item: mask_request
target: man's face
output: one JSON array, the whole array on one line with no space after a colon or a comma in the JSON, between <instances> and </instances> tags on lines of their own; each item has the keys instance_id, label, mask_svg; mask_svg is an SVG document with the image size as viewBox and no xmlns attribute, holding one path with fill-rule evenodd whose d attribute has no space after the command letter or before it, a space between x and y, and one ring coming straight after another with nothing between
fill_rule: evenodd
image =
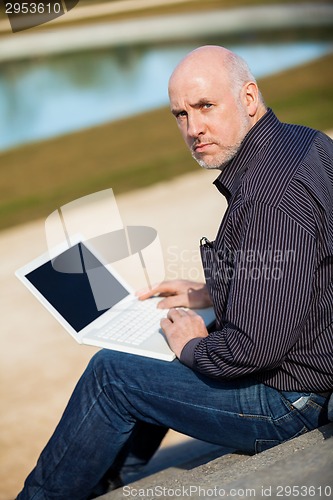
<instances>
[{"instance_id":1,"label":"man's face","mask_svg":"<svg viewBox=\"0 0 333 500\"><path fill-rule=\"evenodd\" d=\"M202 167L209 168L220 168L234 157L238 150L243 139L252 125L250 118L247 113L245 103L241 94L238 99L232 91L226 75L213 76L208 74L204 76L193 76L189 75L177 75L171 79L169 90L171 109L176 119L181 133L193 156Z\"/></svg>"}]
</instances>

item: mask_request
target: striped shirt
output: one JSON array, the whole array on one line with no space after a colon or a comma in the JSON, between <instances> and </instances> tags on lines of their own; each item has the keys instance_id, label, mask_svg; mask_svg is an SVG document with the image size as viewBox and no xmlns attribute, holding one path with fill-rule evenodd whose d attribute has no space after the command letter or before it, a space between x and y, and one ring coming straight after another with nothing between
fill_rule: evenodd
<instances>
[{"instance_id":1,"label":"striped shirt","mask_svg":"<svg viewBox=\"0 0 333 500\"><path fill-rule=\"evenodd\" d=\"M246 136L235 158L225 167L215 183L217 187L227 199L228 207L214 242L205 241L200 247L207 285L214 305L217 320L216 329L205 338L196 338L187 343L181 354L181 362L210 377L229 379L246 376L281 390L319 392L333 389L333 142L324 133L305 127L281 123L269 109Z\"/></svg>"}]
</instances>

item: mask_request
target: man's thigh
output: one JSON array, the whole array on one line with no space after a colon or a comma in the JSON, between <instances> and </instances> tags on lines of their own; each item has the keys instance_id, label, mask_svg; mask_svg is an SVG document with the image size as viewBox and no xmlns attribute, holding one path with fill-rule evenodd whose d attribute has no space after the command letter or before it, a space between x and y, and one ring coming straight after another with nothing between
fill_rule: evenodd
<instances>
[{"instance_id":1,"label":"man's thigh","mask_svg":"<svg viewBox=\"0 0 333 500\"><path fill-rule=\"evenodd\" d=\"M240 379L231 381L211 379L193 371L176 360L170 363L149 358L125 354L107 350L102 350L92 359L91 365L104 390L122 406L124 412L139 420L168 427L193 437L225 446L255 453L258 442L267 442L267 447L274 445L302 432L304 425L285 404L278 391L249 379Z\"/></svg>"}]
</instances>

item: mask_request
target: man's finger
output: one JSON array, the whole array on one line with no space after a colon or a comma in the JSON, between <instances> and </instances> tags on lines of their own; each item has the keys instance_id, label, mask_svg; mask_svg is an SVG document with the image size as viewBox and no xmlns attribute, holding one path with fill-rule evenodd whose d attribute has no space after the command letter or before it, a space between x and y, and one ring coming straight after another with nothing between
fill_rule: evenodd
<instances>
[{"instance_id":1,"label":"man's finger","mask_svg":"<svg viewBox=\"0 0 333 500\"><path fill-rule=\"evenodd\" d=\"M149 298L160 293L160 289L161 285L158 285L151 288L147 288L136 291L136 296L137 296L139 300L144 300Z\"/></svg>"},{"instance_id":2,"label":"man's finger","mask_svg":"<svg viewBox=\"0 0 333 500\"><path fill-rule=\"evenodd\" d=\"M184 309L180 308L172 308L168 310L167 318L172 320L173 321L178 318L186 315L186 311Z\"/></svg>"},{"instance_id":3,"label":"man's finger","mask_svg":"<svg viewBox=\"0 0 333 500\"><path fill-rule=\"evenodd\" d=\"M160 325L161 329L165 332L166 329L171 325L172 325L172 321L170 319L166 318L162 318L160 321Z\"/></svg>"},{"instance_id":4,"label":"man's finger","mask_svg":"<svg viewBox=\"0 0 333 500\"><path fill-rule=\"evenodd\" d=\"M159 302L157 307L161 309L170 309L180 307L186 307L185 304L185 297L181 295L173 295L167 297L163 299Z\"/></svg>"},{"instance_id":5,"label":"man's finger","mask_svg":"<svg viewBox=\"0 0 333 500\"><path fill-rule=\"evenodd\" d=\"M147 289L143 289L136 292L136 294L139 299L140 300L144 300L149 298L155 295L160 295L171 293L173 293L173 290L168 281L164 281L154 286L151 288Z\"/></svg>"},{"instance_id":6,"label":"man's finger","mask_svg":"<svg viewBox=\"0 0 333 500\"><path fill-rule=\"evenodd\" d=\"M198 313L197 313L191 309L189 308L188 307L185 311L188 315L193 317L194 316L199 316Z\"/></svg>"}]
</instances>

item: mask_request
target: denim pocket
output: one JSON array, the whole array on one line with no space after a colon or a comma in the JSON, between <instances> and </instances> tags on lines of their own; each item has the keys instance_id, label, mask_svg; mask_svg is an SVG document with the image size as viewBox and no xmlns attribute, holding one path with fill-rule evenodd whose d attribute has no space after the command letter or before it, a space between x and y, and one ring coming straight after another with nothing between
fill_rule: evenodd
<instances>
[{"instance_id":1,"label":"denim pocket","mask_svg":"<svg viewBox=\"0 0 333 500\"><path fill-rule=\"evenodd\" d=\"M305 395L307 396L302 396L300 397L296 400L291 402L292 406L297 409L300 410L302 410L306 406L310 399L310 395Z\"/></svg>"},{"instance_id":2,"label":"denim pocket","mask_svg":"<svg viewBox=\"0 0 333 500\"><path fill-rule=\"evenodd\" d=\"M305 408L308 403L310 399L311 395L310 393L306 393L292 392L281 391L281 397L284 403L287 407L289 410L298 409L296 410L301 410Z\"/></svg>"},{"instance_id":3,"label":"denim pocket","mask_svg":"<svg viewBox=\"0 0 333 500\"><path fill-rule=\"evenodd\" d=\"M316 393L299 393L285 392L281 391L280 393L283 403L298 420L309 430L311 430L327 423L328 423L328 409L327 411L328 400Z\"/></svg>"}]
</instances>

